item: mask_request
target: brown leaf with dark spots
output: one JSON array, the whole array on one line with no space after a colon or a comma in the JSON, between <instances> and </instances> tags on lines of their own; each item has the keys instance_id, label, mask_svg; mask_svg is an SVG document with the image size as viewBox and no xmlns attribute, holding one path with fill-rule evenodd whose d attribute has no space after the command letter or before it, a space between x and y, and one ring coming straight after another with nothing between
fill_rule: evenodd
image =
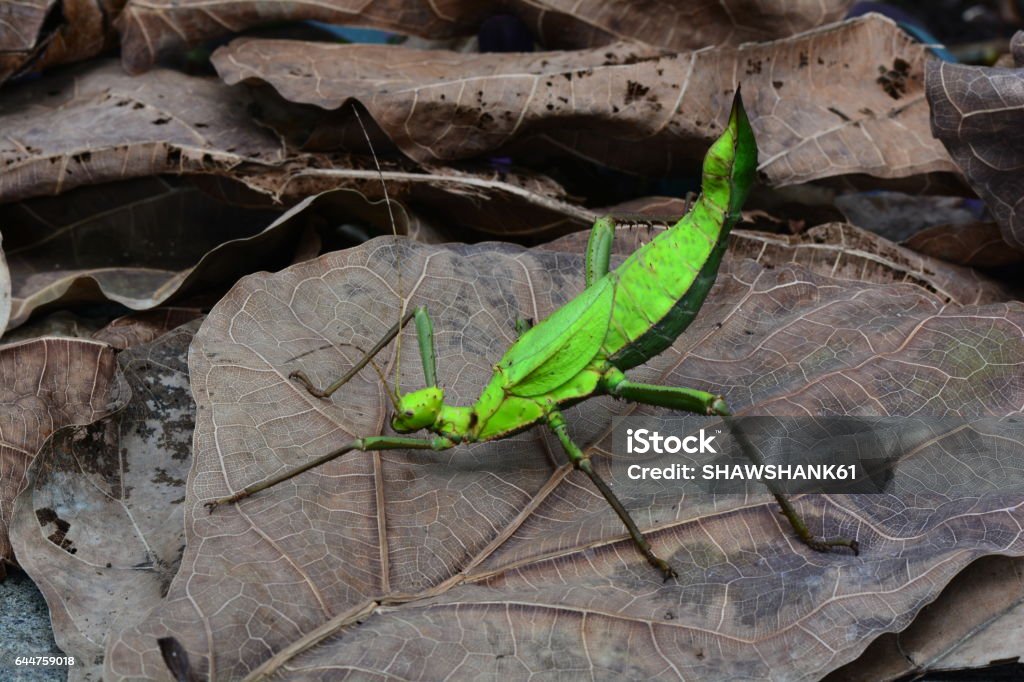
<instances>
[{"instance_id":1,"label":"brown leaf with dark spots","mask_svg":"<svg viewBox=\"0 0 1024 682\"><path fill-rule=\"evenodd\" d=\"M124 383L117 374L114 350L105 344L82 340L44 338L0 346L0 562L13 560L8 532L14 500L27 483L27 470L34 457L52 433L65 426L90 424L110 413L127 399ZM61 531L55 526L51 532Z\"/></svg>"},{"instance_id":2,"label":"brown leaf with dark spots","mask_svg":"<svg viewBox=\"0 0 1024 682\"><path fill-rule=\"evenodd\" d=\"M20 564L39 587L48 604L57 643L66 654L76 657L76 665L68 669L71 682L101 679L104 644L109 632L138 623L163 596L177 570L184 547L183 507L186 478L190 467L195 408L188 386L187 357L189 344L200 322L196 320L146 344L121 352L116 361L132 393L124 408L85 427L64 429L55 433L33 462L30 485L17 499L10 538Z\"/></svg>"},{"instance_id":3,"label":"brown leaf with dark spots","mask_svg":"<svg viewBox=\"0 0 1024 682\"><path fill-rule=\"evenodd\" d=\"M855 657L875 636L904 628L962 567L983 553L1021 554L1021 511L998 496L916 501L913 522L870 495L804 496L796 502L816 533L853 535L861 541L861 555L812 553L794 540L770 497L696 500L627 478L623 460L611 457L610 422L616 415L651 411L606 399L592 399L565 412L572 431L655 544L681 570L678 582L665 584L631 545L618 519L543 429L437 454L397 451L351 454L210 515L202 504L324 453L356 436L380 433L387 421L388 395L376 374L366 370L328 401L315 399L286 377L300 367L320 385L337 377L396 320L403 300L428 306L435 320L439 381L452 405L472 403L515 335L516 317L541 319L583 288L583 255L499 244L427 246L384 238L276 273L245 278L213 310L194 340L189 369L198 406L195 461L186 495L187 555L165 601L142 623L110 638L103 679L147 678L162 669L156 638L176 636L198 672L226 678L275 674L282 678L497 676L514 681L553 664L586 676L649 679L661 674L699 679L815 679ZM740 414L1012 415L1021 410L1024 305L956 306L912 284L880 285L821 276L792 263L766 268L751 259L729 257L697 320L672 348L635 371L636 380L722 392ZM400 384L406 390L423 385L413 330L406 329ZM393 348L377 358L387 373L394 364Z\"/></svg>"},{"instance_id":4,"label":"brown leaf with dark spots","mask_svg":"<svg viewBox=\"0 0 1024 682\"><path fill-rule=\"evenodd\" d=\"M199 172L230 168L244 162L277 163L284 159L284 150L275 135L252 123L247 107L250 102L243 92L230 92L214 79L187 76L167 69L155 70L142 79L127 76L116 62L103 60L74 67L4 91L0 104L0 127L5 131L0 141L0 198L5 201L65 191L78 186L161 173Z\"/></svg>"},{"instance_id":5,"label":"brown leaf with dark spots","mask_svg":"<svg viewBox=\"0 0 1024 682\"><path fill-rule=\"evenodd\" d=\"M843 17L852 0L774 0L755 2L748 0L693 0L683 5L670 0L639 3L609 2L598 0L510 0L500 3L482 3L475 0L375 0L371 2L296 0L272 3L249 0L225 0L212 4L204 0L130 0L118 23L122 36L122 57L128 70L138 71L148 68L162 52L265 24L313 19L335 24L351 24L436 39L475 34L482 20L493 14L508 13L517 14L542 44L550 48L576 48L605 45L618 40L629 40L669 50L680 50L785 37Z\"/></svg>"},{"instance_id":6,"label":"brown leaf with dark spots","mask_svg":"<svg viewBox=\"0 0 1024 682\"><path fill-rule=\"evenodd\" d=\"M923 86L924 49L885 17L869 15L775 42L660 56L627 43L583 51L518 54L476 54L413 50L395 46L329 44L241 38L214 53L212 62L226 82L259 81L271 84L286 100L335 110L354 98L366 107L379 125L405 154L418 161L448 161L488 153L533 134L543 134L547 147L621 169L662 172L698 163L710 141L722 131L736 85L742 84L748 112L758 138L761 175L773 184L794 184L844 174L867 174L887 178L956 170L945 151L930 135ZM877 82L877 69L894 69L899 87L896 91Z\"/></svg>"},{"instance_id":7,"label":"brown leaf with dark spots","mask_svg":"<svg viewBox=\"0 0 1024 682\"><path fill-rule=\"evenodd\" d=\"M340 188L356 189L374 200L383 196L381 179L372 160L344 154L286 154L278 140L248 114L250 101L244 92L210 79L193 77L167 70L155 70L137 79L124 75L115 63L82 66L7 90L0 104L0 128L7 134L0 142L0 203L67 191L75 187L161 174L202 173L211 178L232 177L275 199L295 203L311 195ZM407 203L411 210L441 225L494 234L557 236L590 225L592 212L568 202L564 189L545 175L487 167L459 168L420 166L407 162L384 162L384 179L391 197ZM66 129L67 135L52 134Z\"/></svg>"},{"instance_id":8,"label":"brown leaf with dark spots","mask_svg":"<svg viewBox=\"0 0 1024 682\"><path fill-rule=\"evenodd\" d=\"M928 65L926 71L927 96L931 107L931 122L934 135L942 141L974 190L983 198L1001 227L1004 240L1018 250L1024 250L1024 138L1019 131L1024 130L1024 31L1016 33L1011 44L1017 68L1000 68L968 65L934 61Z\"/></svg>"}]
</instances>

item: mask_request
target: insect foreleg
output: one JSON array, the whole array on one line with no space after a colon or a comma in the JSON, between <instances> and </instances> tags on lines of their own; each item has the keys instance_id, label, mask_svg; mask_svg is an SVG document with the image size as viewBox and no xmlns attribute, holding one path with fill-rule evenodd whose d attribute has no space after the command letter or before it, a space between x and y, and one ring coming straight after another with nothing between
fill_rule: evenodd
<instances>
[{"instance_id":1,"label":"insect foreleg","mask_svg":"<svg viewBox=\"0 0 1024 682\"><path fill-rule=\"evenodd\" d=\"M564 418L560 412L554 411L548 415L548 422L560 441L574 467L584 472L591 480L614 510L626 527L634 543L649 563L660 571L666 581L678 576L667 562L655 555L650 545L637 527L629 513L600 476L593 468L590 460L570 438Z\"/></svg>"},{"instance_id":2,"label":"insect foreleg","mask_svg":"<svg viewBox=\"0 0 1024 682\"><path fill-rule=\"evenodd\" d=\"M288 377L301 383L312 395L322 398L329 397L362 370L386 345L392 341L410 320L415 319L420 348L424 374L428 386L436 386L436 364L433 340L433 327L428 313L422 306L407 312L401 320L390 328L380 340L366 353L364 357L339 379L325 389L318 389L302 370L295 370Z\"/></svg>"},{"instance_id":3,"label":"insect foreleg","mask_svg":"<svg viewBox=\"0 0 1024 682\"><path fill-rule=\"evenodd\" d=\"M432 320L426 308L421 306L414 311L414 316L417 332L417 336L425 382L425 386L433 387L438 385L436 375L436 352L434 340Z\"/></svg>"},{"instance_id":4,"label":"insect foreleg","mask_svg":"<svg viewBox=\"0 0 1024 682\"><path fill-rule=\"evenodd\" d=\"M611 248L614 240L615 224L611 217L605 216L595 221L587 244L585 274L585 286L589 286L606 275L609 270Z\"/></svg>"},{"instance_id":5,"label":"insect foreleg","mask_svg":"<svg viewBox=\"0 0 1024 682\"><path fill-rule=\"evenodd\" d=\"M443 450L455 446L451 440L439 436L426 438L395 436L374 436L354 440L337 449L277 476L249 486L232 495L209 502L204 505L211 513L220 505L235 503L267 488L271 487L353 451L373 451L399 449L420 449Z\"/></svg>"}]
</instances>

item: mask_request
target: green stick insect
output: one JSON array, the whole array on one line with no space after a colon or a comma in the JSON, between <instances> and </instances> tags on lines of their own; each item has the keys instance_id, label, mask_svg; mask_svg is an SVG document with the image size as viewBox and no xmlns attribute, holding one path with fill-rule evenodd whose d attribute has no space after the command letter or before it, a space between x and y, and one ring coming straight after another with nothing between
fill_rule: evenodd
<instances>
[{"instance_id":1,"label":"green stick insect","mask_svg":"<svg viewBox=\"0 0 1024 682\"><path fill-rule=\"evenodd\" d=\"M639 551L667 579L677 576L669 563L656 555L619 499L592 466L589 456L571 439L562 410L597 394L704 415L730 416L724 397L696 389L636 383L623 373L668 349L695 317L714 282L732 228L755 177L757 146L737 89L727 127L708 152L703 163L702 192L689 212L671 228L631 254L618 268L608 270L615 223L608 217L595 222L587 246L584 291L535 326L517 322L518 340L509 347L477 401L469 406L446 405L444 390L437 384L432 321L423 306L407 313L358 364L328 388L320 390L299 370L290 375L316 397L327 398L354 376L413 319L416 328L426 387L406 394L390 391L395 410L390 426L401 435L425 430L434 435L424 437L383 435L363 437L290 471L208 504L211 511L220 504L233 503L347 453L400 449L444 450L460 444L498 440L542 423L554 432L574 467L585 473L619 516ZM785 495L772 491L801 540L818 552L842 545L857 551L856 541L840 538L825 540L812 535Z\"/></svg>"}]
</instances>

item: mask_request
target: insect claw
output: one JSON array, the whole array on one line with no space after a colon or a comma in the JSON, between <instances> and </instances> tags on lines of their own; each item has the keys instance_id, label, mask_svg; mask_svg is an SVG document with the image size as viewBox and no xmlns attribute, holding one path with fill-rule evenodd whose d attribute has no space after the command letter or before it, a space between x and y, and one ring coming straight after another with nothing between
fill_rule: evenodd
<instances>
[{"instance_id":1,"label":"insect claw","mask_svg":"<svg viewBox=\"0 0 1024 682\"><path fill-rule=\"evenodd\" d=\"M651 563L663 574L663 582L668 582L669 580L678 578L678 574L671 566L668 562L656 557L652 557Z\"/></svg>"},{"instance_id":2,"label":"insect claw","mask_svg":"<svg viewBox=\"0 0 1024 682\"><path fill-rule=\"evenodd\" d=\"M227 497L217 499L206 503L203 505L211 515L217 507L224 504L233 504L249 496L250 492L245 490Z\"/></svg>"},{"instance_id":3,"label":"insect claw","mask_svg":"<svg viewBox=\"0 0 1024 682\"><path fill-rule=\"evenodd\" d=\"M320 398L326 397L325 392L315 387L305 374L305 373L300 370L296 370L289 374L289 379L294 380L302 384L311 395Z\"/></svg>"},{"instance_id":4,"label":"insect claw","mask_svg":"<svg viewBox=\"0 0 1024 682\"><path fill-rule=\"evenodd\" d=\"M719 396L712 403L709 408L708 416L731 416L731 412L723 397Z\"/></svg>"},{"instance_id":5,"label":"insect claw","mask_svg":"<svg viewBox=\"0 0 1024 682\"><path fill-rule=\"evenodd\" d=\"M840 538L824 539L812 538L805 543L813 550L819 552L826 553L837 547L846 547L850 549L855 556L859 556L859 541L845 538Z\"/></svg>"}]
</instances>

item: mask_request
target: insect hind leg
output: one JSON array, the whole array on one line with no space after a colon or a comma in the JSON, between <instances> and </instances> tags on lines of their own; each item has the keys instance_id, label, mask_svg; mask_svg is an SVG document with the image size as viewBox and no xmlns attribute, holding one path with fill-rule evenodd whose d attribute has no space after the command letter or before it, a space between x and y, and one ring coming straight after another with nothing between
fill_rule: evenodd
<instances>
[{"instance_id":1,"label":"insect hind leg","mask_svg":"<svg viewBox=\"0 0 1024 682\"><path fill-rule=\"evenodd\" d=\"M557 436L574 467L584 472L591 480L625 525L635 545L648 562L661 572L665 581L677 577L677 574L667 562L655 555L651 547L638 528L629 513L606 483L593 468L590 460L570 438L564 418L557 409L548 415L548 423Z\"/></svg>"},{"instance_id":2,"label":"insect hind leg","mask_svg":"<svg viewBox=\"0 0 1024 682\"><path fill-rule=\"evenodd\" d=\"M625 378L619 370L613 370L606 375L602 385L605 391L612 396L627 400L705 415L729 416L731 413L722 396L695 389L663 386L633 382Z\"/></svg>"},{"instance_id":3,"label":"insect hind leg","mask_svg":"<svg viewBox=\"0 0 1024 682\"><path fill-rule=\"evenodd\" d=\"M617 370L612 370L606 377L602 388L610 395L635 402L705 415L730 416L731 412L722 396L694 389L646 384L629 381ZM788 497L770 482L766 482L768 489L772 493L797 536L804 544L815 551L826 552L837 547L846 547L859 555L859 544L856 540L841 537L831 538L820 538L813 534ZM761 457L734 420L724 419L725 424L740 446L746 457L755 463L760 463Z\"/></svg>"}]
</instances>

